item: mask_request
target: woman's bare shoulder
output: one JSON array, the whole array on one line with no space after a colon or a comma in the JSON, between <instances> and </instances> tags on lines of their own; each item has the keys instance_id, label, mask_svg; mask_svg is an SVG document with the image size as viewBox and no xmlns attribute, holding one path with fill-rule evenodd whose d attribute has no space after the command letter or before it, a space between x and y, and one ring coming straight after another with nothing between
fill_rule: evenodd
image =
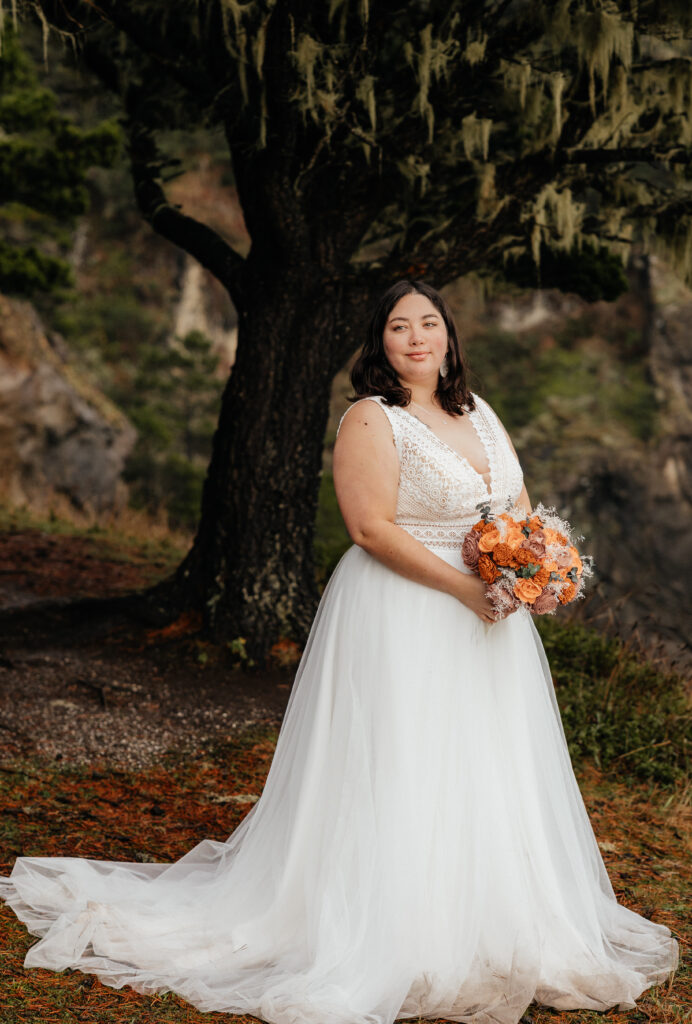
<instances>
[{"instance_id":1,"label":"woman's bare shoulder","mask_svg":"<svg viewBox=\"0 0 692 1024\"><path fill-rule=\"evenodd\" d=\"M366 396L352 404L344 413L341 418L337 430L337 438L344 432L349 435L364 434L370 434L374 436L391 434L391 427L388 416L383 406L380 396Z\"/></svg>"}]
</instances>

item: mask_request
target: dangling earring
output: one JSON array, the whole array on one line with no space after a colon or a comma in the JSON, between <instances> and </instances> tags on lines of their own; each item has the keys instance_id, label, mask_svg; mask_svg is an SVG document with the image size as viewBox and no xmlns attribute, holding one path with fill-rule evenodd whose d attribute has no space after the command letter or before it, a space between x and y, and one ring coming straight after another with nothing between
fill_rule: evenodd
<instances>
[{"instance_id":1,"label":"dangling earring","mask_svg":"<svg viewBox=\"0 0 692 1024\"><path fill-rule=\"evenodd\" d=\"M446 354L440 366L439 371L440 376L444 378L448 375L448 365L447 356Z\"/></svg>"}]
</instances>

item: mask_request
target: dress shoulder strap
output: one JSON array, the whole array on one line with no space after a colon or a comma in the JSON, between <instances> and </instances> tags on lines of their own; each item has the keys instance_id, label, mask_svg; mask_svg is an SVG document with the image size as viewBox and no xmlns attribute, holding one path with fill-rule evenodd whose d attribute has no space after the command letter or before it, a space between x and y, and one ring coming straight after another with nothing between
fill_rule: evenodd
<instances>
[{"instance_id":1,"label":"dress shoulder strap","mask_svg":"<svg viewBox=\"0 0 692 1024\"><path fill-rule=\"evenodd\" d=\"M488 402L478 394L472 392L475 402L475 409L486 431L490 432L494 436L496 436L500 427L500 422L498 417Z\"/></svg>"},{"instance_id":2,"label":"dress shoulder strap","mask_svg":"<svg viewBox=\"0 0 692 1024\"><path fill-rule=\"evenodd\" d=\"M353 408L364 401L372 401L378 404L384 411L391 426L394 443L398 450L398 435L396 414L391 407L387 406L382 396L378 395L372 395L359 399L348 408L341 417L337 429L337 437L344 419Z\"/></svg>"}]
</instances>

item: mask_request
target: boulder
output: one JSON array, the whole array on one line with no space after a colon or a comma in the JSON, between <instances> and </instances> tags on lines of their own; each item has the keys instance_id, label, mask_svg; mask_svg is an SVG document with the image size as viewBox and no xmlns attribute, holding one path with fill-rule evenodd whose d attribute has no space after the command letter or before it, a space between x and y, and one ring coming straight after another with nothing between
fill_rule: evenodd
<instances>
[{"instance_id":1,"label":"boulder","mask_svg":"<svg viewBox=\"0 0 692 1024\"><path fill-rule=\"evenodd\" d=\"M121 508L127 502L127 488L121 478L124 463L136 440L136 431L121 411L81 374L59 336L47 334L38 314L30 303L0 295L0 487L6 500L14 504L43 504L52 492L62 495L78 510L100 513Z\"/></svg>"}]
</instances>

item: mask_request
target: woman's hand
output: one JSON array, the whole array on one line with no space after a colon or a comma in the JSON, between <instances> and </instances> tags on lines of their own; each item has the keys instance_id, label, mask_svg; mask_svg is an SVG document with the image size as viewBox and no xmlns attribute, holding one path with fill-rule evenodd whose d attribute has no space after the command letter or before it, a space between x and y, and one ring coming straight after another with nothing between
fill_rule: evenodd
<instances>
[{"instance_id":1,"label":"woman's hand","mask_svg":"<svg viewBox=\"0 0 692 1024\"><path fill-rule=\"evenodd\" d=\"M504 618L516 611L516 607L501 615L496 612L487 597L487 584L479 577L474 574L460 573L461 577L455 597L487 623L492 623Z\"/></svg>"}]
</instances>

